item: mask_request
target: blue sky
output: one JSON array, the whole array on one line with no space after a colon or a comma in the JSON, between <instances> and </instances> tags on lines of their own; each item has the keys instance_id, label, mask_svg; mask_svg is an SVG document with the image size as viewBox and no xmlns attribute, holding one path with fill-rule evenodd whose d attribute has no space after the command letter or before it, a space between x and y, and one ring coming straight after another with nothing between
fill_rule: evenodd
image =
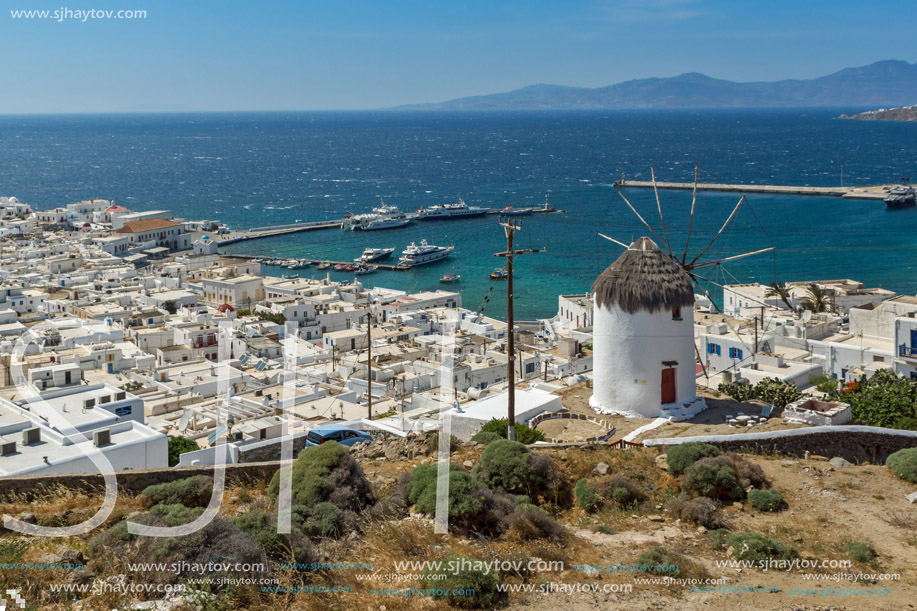
<instances>
[{"instance_id":1,"label":"blue sky","mask_svg":"<svg viewBox=\"0 0 917 611\"><path fill-rule=\"evenodd\" d=\"M0 20L4 93L0 97L0 113L197 110L342 109L375 108L505 91L535 83L596 87L630 79L697 71L719 78L743 81L814 77L883 59L917 60L913 39L917 3L872 1L867 6L848 0L655 0L477 1L458 2L399 0L384 1L193 0L186 2L159 0L5 0ZM61 9L147 10L146 19L65 19L13 19L10 10Z\"/></svg>"}]
</instances>

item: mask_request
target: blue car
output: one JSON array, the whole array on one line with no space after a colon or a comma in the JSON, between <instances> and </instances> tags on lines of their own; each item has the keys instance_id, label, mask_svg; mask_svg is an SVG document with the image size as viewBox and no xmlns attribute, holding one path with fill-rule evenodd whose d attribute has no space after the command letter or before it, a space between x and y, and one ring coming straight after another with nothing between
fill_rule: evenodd
<instances>
[{"instance_id":1,"label":"blue car","mask_svg":"<svg viewBox=\"0 0 917 611\"><path fill-rule=\"evenodd\" d=\"M307 447L320 445L328 441L335 441L341 445L350 446L365 442L372 441L372 436L365 432L351 429L341 425L326 425L314 429L308 432L306 444Z\"/></svg>"}]
</instances>

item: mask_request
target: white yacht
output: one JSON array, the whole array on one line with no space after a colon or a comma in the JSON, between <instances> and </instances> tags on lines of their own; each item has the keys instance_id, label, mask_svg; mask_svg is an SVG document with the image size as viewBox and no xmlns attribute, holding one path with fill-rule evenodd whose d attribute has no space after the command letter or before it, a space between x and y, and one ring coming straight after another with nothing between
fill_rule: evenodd
<instances>
[{"instance_id":1,"label":"white yacht","mask_svg":"<svg viewBox=\"0 0 917 611\"><path fill-rule=\"evenodd\" d=\"M460 197L457 203L440 205L435 205L419 210L418 215L418 220L441 220L484 216L488 211L488 209L468 206Z\"/></svg>"},{"instance_id":2,"label":"white yacht","mask_svg":"<svg viewBox=\"0 0 917 611\"><path fill-rule=\"evenodd\" d=\"M454 246L445 247L432 245L428 244L426 240L421 240L419 246L412 241L403 252L399 260L399 267L411 267L431 263L442 259L448 256L453 250Z\"/></svg>"},{"instance_id":3,"label":"white yacht","mask_svg":"<svg viewBox=\"0 0 917 611\"><path fill-rule=\"evenodd\" d=\"M391 256L395 249L393 248L373 248L369 247L364 250L362 255L354 260L355 262L362 263L369 263L381 261Z\"/></svg>"},{"instance_id":4,"label":"white yacht","mask_svg":"<svg viewBox=\"0 0 917 611\"><path fill-rule=\"evenodd\" d=\"M400 211L397 207L383 204L373 209L371 213L350 216L342 221L341 228L347 230L363 231L387 229L402 227L412 222L413 218Z\"/></svg>"}]
</instances>

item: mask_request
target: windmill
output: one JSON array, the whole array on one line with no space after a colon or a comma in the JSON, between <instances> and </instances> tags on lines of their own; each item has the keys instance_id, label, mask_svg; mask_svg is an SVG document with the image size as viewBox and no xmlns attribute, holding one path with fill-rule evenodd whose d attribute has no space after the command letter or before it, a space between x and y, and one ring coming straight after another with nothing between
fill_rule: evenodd
<instances>
[{"instance_id":1,"label":"windmill","mask_svg":"<svg viewBox=\"0 0 917 611\"><path fill-rule=\"evenodd\" d=\"M691 205L684 248L680 250L674 250L669 235L659 195L657 182L653 165L649 167L661 231L661 236L637 210L624 194L621 186L616 186L616 193L640 222L652 235L660 246L664 248L670 258L681 267L710 302L712 308L717 308L708 290L701 282L723 288L724 286L701 274L730 262L776 250L772 243L768 247L716 259L702 260L721 237L746 201L746 197L743 193L725 220L710 240L694 256L689 256L696 209L699 165L695 163ZM623 242L598 232L599 236L627 249L629 246ZM706 376L707 372L696 346L695 351Z\"/></svg>"}]
</instances>

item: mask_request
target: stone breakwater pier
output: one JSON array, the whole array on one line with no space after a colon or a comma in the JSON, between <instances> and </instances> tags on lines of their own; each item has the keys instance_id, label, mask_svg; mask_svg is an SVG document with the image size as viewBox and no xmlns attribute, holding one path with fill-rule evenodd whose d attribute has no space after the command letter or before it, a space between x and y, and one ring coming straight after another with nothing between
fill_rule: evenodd
<instances>
[{"instance_id":1,"label":"stone breakwater pier","mask_svg":"<svg viewBox=\"0 0 917 611\"><path fill-rule=\"evenodd\" d=\"M883 200L887 194L887 191L896 185L882 185L839 187L824 187L772 185L710 183L697 183L696 187L698 191L710 191L733 192L746 194L753 193L784 195L798 195L840 197L848 199ZM659 189L678 190L693 190L695 186L694 182L657 182L655 186ZM653 188L653 181L619 180L614 183L614 187L625 188Z\"/></svg>"}]
</instances>

